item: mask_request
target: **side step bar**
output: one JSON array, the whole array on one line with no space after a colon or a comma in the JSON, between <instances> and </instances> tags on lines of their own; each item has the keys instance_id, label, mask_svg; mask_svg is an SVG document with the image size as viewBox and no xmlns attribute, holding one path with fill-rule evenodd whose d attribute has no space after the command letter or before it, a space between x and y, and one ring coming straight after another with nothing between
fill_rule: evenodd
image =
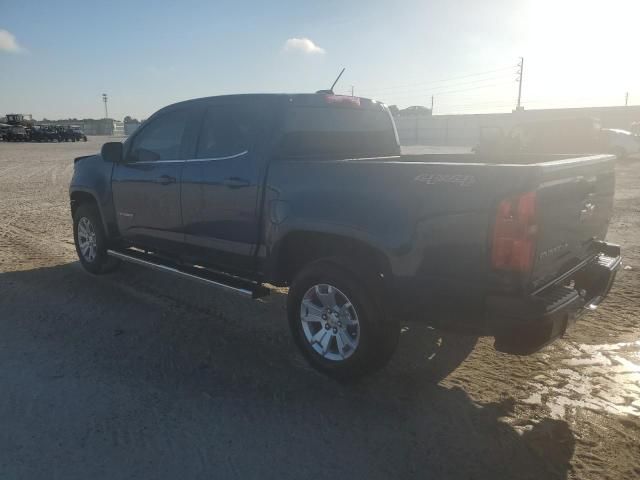
<instances>
[{"instance_id":1,"label":"side step bar","mask_svg":"<svg viewBox=\"0 0 640 480\"><path fill-rule=\"evenodd\" d=\"M147 267L155 270L173 274L180 277L197 281L206 285L224 289L243 296L250 297L254 299L269 295L270 290L262 285L251 281L207 269L203 267L195 266L180 265L169 261L155 255L132 249L118 250L112 250L110 249L106 251L108 255L122 260L131 263Z\"/></svg>"}]
</instances>

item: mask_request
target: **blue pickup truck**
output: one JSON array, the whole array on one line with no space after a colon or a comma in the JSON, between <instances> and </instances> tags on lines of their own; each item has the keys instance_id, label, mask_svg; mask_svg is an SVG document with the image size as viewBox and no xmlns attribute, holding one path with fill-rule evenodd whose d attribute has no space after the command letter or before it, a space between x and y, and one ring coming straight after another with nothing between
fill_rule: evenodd
<instances>
[{"instance_id":1,"label":"blue pickup truck","mask_svg":"<svg viewBox=\"0 0 640 480\"><path fill-rule=\"evenodd\" d=\"M621 261L619 246L604 242L612 212L615 183L613 155L447 154L402 155L393 119L384 104L363 98L335 95L326 91L313 94L262 94L219 96L181 102L159 110L123 143L105 143L100 154L76 159L70 194L76 248L82 266L94 275L112 271L124 260L256 298L269 293L267 285L288 286L288 318L293 337L311 366L338 379L354 379L385 365L396 348L403 321L421 320L435 327L464 334L494 336L497 350L520 355L532 353L561 336L581 312L595 308L607 295Z\"/></svg>"}]
</instances>

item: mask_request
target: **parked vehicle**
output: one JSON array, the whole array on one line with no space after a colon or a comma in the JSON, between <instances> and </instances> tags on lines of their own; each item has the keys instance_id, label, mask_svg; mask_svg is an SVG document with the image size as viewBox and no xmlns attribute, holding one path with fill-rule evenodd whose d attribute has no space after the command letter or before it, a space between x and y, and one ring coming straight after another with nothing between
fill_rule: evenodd
<instances>
[{"instance_id":1,"label":"parked vehicle","mask_svg":"<svg viewBox=\"0 0 640 480\"><path fill-rule=\"evenodd\" d=\"M11 142L24 142L29 141L30 136L29 135L29 131L26 127L19 125L11 125L5 133L4 136L5 140Z\"/></svg>"},{"instance_id":2,"label":"parked vehicle","mask_svg":"<svg viewBox=\"0 0 640 480\"><path fill-rule=\"evenodd\" d=\"M35 142L50 142L55 140L59 140L57 133L54 128L46 125L34 125L30 130L29 140Z\"/></svg>"},{"instance_id":3,"label":"parked vehicle","mask_svg":"<svg viewBox=\"0 0 640 480\"><path fill-rule=\"evenodd\" d=\"M20 125L27 126L33 123L32 115L28 114L18 114L12 113L10 114L6 114L5 118L7 124L16 125Z\"/></svg>"},{"instance_id":4,"label":"parked vehicle","mask_svg":"<svg viewBox=\"0 0 640 480\"><path fill-rule=\"evenodd\" d=\"M60 143L61 142L66 142L75 141L74 138L73 134L68 126L60 125L55 126L58 135Z\"/></svg>"},{"instance_id":5,"label":"parked vehicle","mask_svg":"<svg viewBox=\"0 0 640 480\"><path fill-rule=\"evenodd\" d=\"M423 106L410 106L404 109L398 111L398 115L403 116L412 116L431 115L431 109Z\"/></svg>"},{"instance_id":6,"label":"parked vehicle","mask_svg":"<svg viewBox=\"0 0 640 480\"><path fill-rule=\"evenodd\" d=\"M609 153L610 149L600 133L600 126L598 121L591 118L580 117L573 118L523 122L510 129L504 129L500 127L481 127L479 142L474 148L475 153L488 154L523 153L548 154L566 153L568 154Z\"/></svg>"},{"instance_id":7,"label":"parked vehicle","mask_svg":"<svg viewBox=\"0 0 640 480\"><path fill-rule=\"evenodd\" d=\"M30 137L30 131L33 121L32 123L31 115L17 114L6 114L6 122L9 126L4 131L4 140L8 141L19 142L29 141Z\"/></svg>"},{"instance_id":8,"label":"parked vehicle","mask_svg":"<svg viewBox=\"0 0 640 480\"><path fill-rule=\"evenodd\" d=\"M73 141L82 141L86 142L87 141L87 137L81 127L76 125L73 125L69 126L69 133Z\"/></svg>"},{"instance_id":9,"label":"parked vehicle","mask_svg":"<svg viewBox=\"0 0 640 480\"><path fill-rule=\"evenodd\" d=\"M9 131L11 127L11 125L2 123L0 123L0 141L5 141L6 139L5 137L6 135Z\"/></svg>"},{"instance_id":10,"label":"parked vehicle","mask_svg":"<svg viewBox=\"0 0 640 480\"><path fill-rule=\"evenodd\" d=\"M70 193L76 249L83 267L96 275L114 270L122 259L256 298L270 292L263 285L289 286L287 312L291 333L304 356L316 369L339 379L355 378L384 366L396 348L402 322L415 319L443 329L469 334L493 336L497 350L515 354L531 354L562 335L582 311L595 308L607 295L621 261L620 248L604 241L613 207L615 156L513 155L507 159L475 154L402 155L392 117L384 105L367 99L320 93L292 95L233 95L186 101L159 110L123 143L107 142L99 155L76 158Z\"/></svg>"},{"instance_id":11,"label":"parked vehicle","mask_svg":"<svg viewBox=\"0 0 640 480\"><path fill-rule=\"evenodd\" d=\"M624 159L630 155L640 153L640 135L636 135L628 131L620 129L602 129L601 132L607 145L608 151L614 154L620 159Z\"/></svg>"}]
</instances>

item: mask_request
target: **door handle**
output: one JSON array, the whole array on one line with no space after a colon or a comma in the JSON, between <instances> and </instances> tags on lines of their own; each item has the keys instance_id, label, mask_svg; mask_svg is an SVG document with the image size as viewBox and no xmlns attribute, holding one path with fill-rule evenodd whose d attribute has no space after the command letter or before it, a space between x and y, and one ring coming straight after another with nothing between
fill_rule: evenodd
<instances>
[{"instance_id":1,"label":"door handle","mask_svg":"<svg viewBox=\"0 0 640 480\"><path fill-rule=\"evenodd\" d=\"M224 183L227 187L235 189L250 186L250 182L249 180L238 177L229 177L224 180Z\"/></svg>"},{"instance_id":2,"label":"door handle","mask_svg":"<svg viewBox=\"0 0 640 480\"><path fill-rule=\"evenodd\" d=\"M167 185L171 184L176 183L176 178L169 175L162 175L153 182L158 183L162 185Z\"/></svg>"}]
</instances>

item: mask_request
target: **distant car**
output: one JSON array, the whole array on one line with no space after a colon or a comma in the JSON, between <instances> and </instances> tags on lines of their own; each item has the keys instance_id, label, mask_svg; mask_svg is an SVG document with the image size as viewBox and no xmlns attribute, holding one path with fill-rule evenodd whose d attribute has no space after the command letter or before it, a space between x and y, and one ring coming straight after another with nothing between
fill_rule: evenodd
<instances>
[{"instance_id":1,"label":"distant car","mask_svg":"<svg viewBox=\"0 0 640 480\"><path fill-rule=\"evenodd\" d=\"M2 123L0 123L0 141L6 141L5 135L6 137L6 135L9 131L11 127L10 125Z\"/></svg>"},{"instance_id":2,"label":"distant car","mask_svg":"<svg viewBox=\"0 0 640 480\"><path fill-rule=\"evenodd\" d=\"M35 142L47 142L55 140L55 131L49 127L45 125L34 125L30 130L30 141Z\"/></svg>"},{"instance_id":3,"label":"distant car","mask_svg":"<svg viewBox=\"0 0 640 480\"><path fill-rule=\"evenodd\" d=\"M640 135L636 135L629 131L620 129L602 129L601 132L610 152L623 159L629 156L640 152Z\"/></svg>"},{"instance_id":4,"label":"distant car","mask_svg":"<svg viewBox=\"0 0 640 480\"><path fill-rule=\"evenodd\" d=\"M72 125L69 129L73 141L82 141L86 142L87 141L87 137L84 133L81 127L76 125Z\"/></svg>"},{"instance_id":5,"label":"distant car","mask_svg":"<svg viewBox=\"0 0 640 480\"><path fill-rule=\"evenodd\" d=\"M600 126L596 119L584 117L572 118L524 122L516 125L511 129L506 131L500 127L481 127L479 144L474 147L475 153L505 153L566 154L592 154L609 152L606 140L602 138Z\"/></svg>"},{"instance_id":6,"label":"distant car","mask_svg":"<svg viewBox=\"0 0 640 480\"><path fill-rule=\"evenodd\" d=\"M432 111L428 108L423 106L411 106L406 108L399 111L399 115L404 116L430 115Z\"/></svg>"},{"instance_id":7,"label":"distant car","mask_svg":"<svg viewBox=\"0 0 640 480\"><path fill-rule=\"evenodd\" d=\"M3 138L7 141L16 142L24 142L29 140L29 133L26 127L18 125L12 125L5 134Z\"/></svg>"},{"instance_id":8,"label":"distant car","mask_svg":"<svg viewBox=\"0 0 640 480\"><path fill-rule=\"evenodd\" d=\"M60 141L70 142L83 141L87 141L87 138L80 127L76 125L70 126L59 126Z\"/></svg>"}]
</instances>

